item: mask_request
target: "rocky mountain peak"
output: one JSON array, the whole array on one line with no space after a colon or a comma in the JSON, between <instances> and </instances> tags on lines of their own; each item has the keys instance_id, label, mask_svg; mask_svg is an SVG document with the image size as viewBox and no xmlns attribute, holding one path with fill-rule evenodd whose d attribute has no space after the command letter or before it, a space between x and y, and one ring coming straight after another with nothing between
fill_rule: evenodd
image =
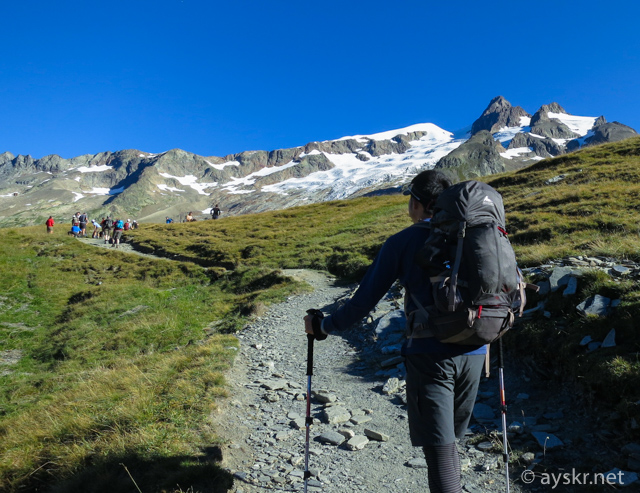
<instances>
[{"instance_id":1,"label":"rocky mountain peak","mask_svg":"<svg viewBox=\"0 0 640 493\"><path fill-rule=\"evenodd\" d=\"M532 127L533 126L540 122L546 122L550 121L548 114L551 113L556 113L567 114L567 113L562 106L555 102L548 105L542 105L540 108L533 116L530 123Z\"/></svg>"},{"instance_id":2,"label":"rocky mountain peak","mask_svg":"<svg viewBox=\"0 0 640 493\"><path fill-rule=\"evenodd\" d=\"M474 135L482 130L486 130L492 133L496 132L505 127L516 127L521 126L521 117L530 117L532 116L519 106L514 107L502 96L497 96L492 100L479 118L472 124L471 134Z\"/></svg>"},{"instance_id":3,"label":"rocky mountain peak","mask_svg":"<svg viewBox=\"0 0 640 493\"><path fill-rule=\"evenodd\" d=\"M15 157L12 153L8 152L3 152L5 153L0 154L0 164L4 164L4 163L12 161Z\"/></svg>"},{"instance_id":4,"label":"rocky mountain peak","mask_svg":"<svg viewBox=\"0 0 640 493\"><path fill-rule=\"evenodd\" d=\"M594 123L593 127L595 128L608 123L605 117L601 115L601 116L598 117Z\"/></svg>"}]
</instances>

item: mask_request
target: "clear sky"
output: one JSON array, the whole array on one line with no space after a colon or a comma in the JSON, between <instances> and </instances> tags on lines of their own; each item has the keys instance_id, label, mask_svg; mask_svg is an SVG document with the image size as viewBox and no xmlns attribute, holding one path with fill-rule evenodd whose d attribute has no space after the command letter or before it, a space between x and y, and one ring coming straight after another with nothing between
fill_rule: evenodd
<instances>
[{"instance_id":1,"label":"clear sky","mask_svg":"<svg viewBox=\"0 0 640 493\"><path fill-rule=\"evenodd\" d=\"M222 156L247 150L270 150L358 134L369 134L429 121L451 132L472 124L494 96L501 95L533 114L542 104L558 101L569 113L584 116L604 116L610 121L618 120L640 131L640 4L637 0L505 2L402 0L389 1L189 0L6 0L0 4L0 150L39 158L52 153L66 157L127 149L159 153L176 147L205 156Z\"/></svg>"}]
</instances>

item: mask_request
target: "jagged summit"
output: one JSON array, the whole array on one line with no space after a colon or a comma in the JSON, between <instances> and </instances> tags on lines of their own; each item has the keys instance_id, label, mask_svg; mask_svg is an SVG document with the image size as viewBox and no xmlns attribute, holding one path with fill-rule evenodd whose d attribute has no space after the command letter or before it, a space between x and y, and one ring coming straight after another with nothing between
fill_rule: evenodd
<instances>
[{"instance_id":1,"label":"jagged summit","mask_svg":"<svg viewBox=\"0 0 640 493\"><path fill-rule=\"evenodd\" d=\"M492 133L496 132L505 127L517 127L521 125L523 117L527 119L532 116L519 106L514 107L502 96L496 96L490 103L479 118L472 124L471 134L473 135L483 130L486 130Z\"/></svg>"},{"instance_id":2,"label":"jagged summit","mask_svg":"<svg viewBox=\"0 0 640 493\"><path fill-rule=\"evenodd\" d=\"M469 134L454 134L429 122L369 135L353 135L330 141L316 141L288 149L246 151L221 157L200 156L178 148L156 154L133 149L78 156L68 160L52 154L39 159L7 152L0 154L0 226L41 224L50 214L63 222L79 209L93 216L120 215L146 222L163 222L166 216L179 217L192 210L202 218L207 216L213 204L219 204L226 215L261 212L315 202L397 191L421 170L438 167L459 180L518 168L542 159L591 145L619 140L636 135L635 130L618 122L608 123L604 117L572 116L557 102L543 105L532 116L519 106L514 106L502 96L495 97L472 126Z\"/></svg>"}]
</instances>

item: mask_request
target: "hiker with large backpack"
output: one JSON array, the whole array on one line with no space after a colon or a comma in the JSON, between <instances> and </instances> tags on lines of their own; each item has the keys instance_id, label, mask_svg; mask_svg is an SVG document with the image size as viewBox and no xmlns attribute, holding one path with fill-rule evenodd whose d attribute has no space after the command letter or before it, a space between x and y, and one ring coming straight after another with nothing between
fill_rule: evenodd
<instances>
[{"instance_id":1,"label":"hiker with large backpack","mask_svg":"<svg viewBox=\"0 0 640 493\"><path fill-rule=\"evenodd\" d=\"M118 248L121 240L124 229L124 221L121 219L115 219L113 228L114 226L113 240L112 247Z\"/></svg>"},{"instance_id":2,"label":"hiker with large backpack","mask_svg":"<svg viewBox=\"0 0 640 493\"><path fill-rule=\"evenodd\" d=\"M436 304L451 281L445 281L445 272L454 270L456 265L431 265L439 268L437 275L431 276L420 266L429 267L430 263L445 262L453 249L457 250L457 241L434 242L432 238L440 233L429 224L434 214L438 215L442 201L438 200L451 189L458 193L443 173L430 169L414 177L405 195L409 195L408 213L414 224L392 236L385 242L352 298L334 313L326 317L310 314L305 317L305 331L321 341L329 334L346 329L366 316L397 279L405 289L405 312L407 316L407 337L402 349L407 371L406 382L409 428L412 445L422 447L427 461L429 488L434 493L461 493L461 471L456 439L464 437L471 416L486 355L487 340L463 330L487 313L496 317L489 303L475 307L475 318L468 312L462 315L455 311L465 308L455 296L450 300L446 295L446 302L453 301L453 313L441 313ZM460 272L454 287L454 295L466 282ZM502 322L507 326L511 321L510 312L503 315ZM517 276L515 269L509 274L515 285ZM458 338L454 332L453 325L457 325ZM458 227L455 238L461 233ZM473 231L468 236L476 237ZM433 252L439 248L439 255Z\"/></svg>"},{"instance_id":3,"label":"hiker with large backpack","mask_svg":"<svg viewBox=\"0 0 640 493\"><path fill-rule=\"evenodd\" d=\"M110 239L110 235L113 228L114 223L112 218L108 215L106 219L104 221L102 225L104 244L109 243Z\"/></svg>"}]
</instances>

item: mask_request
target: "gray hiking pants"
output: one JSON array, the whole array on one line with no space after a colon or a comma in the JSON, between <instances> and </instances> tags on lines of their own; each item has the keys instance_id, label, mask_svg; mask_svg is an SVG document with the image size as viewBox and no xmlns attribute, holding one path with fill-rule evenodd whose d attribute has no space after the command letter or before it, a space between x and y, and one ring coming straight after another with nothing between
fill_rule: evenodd
<instances>
[{"instance_id":1,"label":"gray hiking pants","mask_svg":"<svg viewBox=\"0 0 640 493\"><path fill-rule=\"evenodd\" d=\"M435 446L455 443L455 439L464 437L471 417L485 360L485 355L462 355L454 356L424 353L418 354L406 355L405 360L407 370L406 387L410 436L413 446Z\"/></svg>"}]
</instances>

